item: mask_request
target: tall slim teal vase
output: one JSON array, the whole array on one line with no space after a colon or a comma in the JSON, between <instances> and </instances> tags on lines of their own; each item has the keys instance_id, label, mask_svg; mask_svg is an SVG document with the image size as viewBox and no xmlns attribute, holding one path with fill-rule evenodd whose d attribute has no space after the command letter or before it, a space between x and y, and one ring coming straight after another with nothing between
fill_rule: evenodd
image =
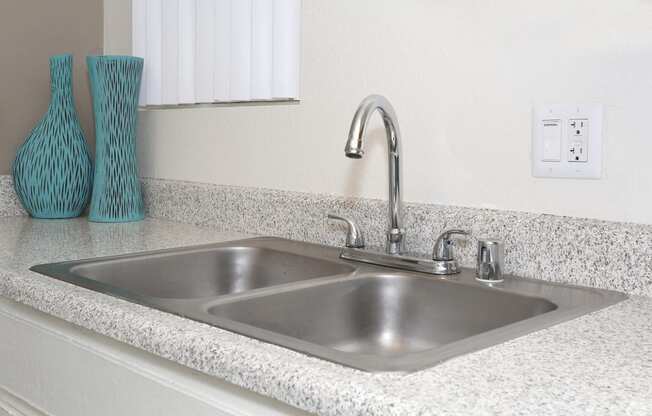
<instances>
[{"instance_id":1,"label":"tall slim teal vase","mask_svg":"<svg viewBox=\"0 0 652 416\"><path fill-rule=\"evenodd\" d=\"M90 79L95 119L96 147L95 170L89 220L96 222L125 222L142 220L144 216L144 206L136 156L136 136L139 94L143 68L143 59L129 56L88 56L87 61Z\"/></svg>"},{"instance_id":2,"label":"tall slim teal vase","mask_svg":"<svg viewBox=\"0 0 652 416\"><path fill-rule=\"evenodd\" d=\"M16 193L27 212L33 217L51 219L76 217L82 214L89 201L93 174L91 158L74 104L72 82L72 55L64 54L50 57L51 99L47 112L30 133L18 151L12 167L12 174Z\"/></svg>"}]
</instances>

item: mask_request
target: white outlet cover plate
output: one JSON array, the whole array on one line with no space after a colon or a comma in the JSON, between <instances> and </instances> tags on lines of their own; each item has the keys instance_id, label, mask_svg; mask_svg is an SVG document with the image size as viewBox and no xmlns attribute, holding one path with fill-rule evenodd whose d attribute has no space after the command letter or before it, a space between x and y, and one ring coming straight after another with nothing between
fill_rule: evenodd
<instances>
[{"instance_id":1,"label":"white outlet cover plate","mask_svg":"<svg viewBox=\"0 0 652 416\"><path fill-rule=\"evenodd\" d=\"M537 177L568 178L577 178L598 179L602 177L603 153L603 106L599 104L583 104L579 105L537 105L533 107L532 132L532 147L531 151L532 163L532 176ZM569 125L570 119L588 119L588 133L584 139L588 154L586 162L570 162L566 156L570 145L578 139L572 137ZM544 137L543 124L544 120L559 120L561 124L561 157L559 161L544 161Z\"/></svg>"}]
</instances>

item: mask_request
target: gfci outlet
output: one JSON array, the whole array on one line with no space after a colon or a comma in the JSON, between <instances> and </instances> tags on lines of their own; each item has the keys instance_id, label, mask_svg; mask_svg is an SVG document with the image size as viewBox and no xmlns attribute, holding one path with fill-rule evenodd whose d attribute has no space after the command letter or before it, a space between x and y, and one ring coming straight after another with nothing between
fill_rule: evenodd
<instances>
[{"instance_id":1,"label":"gfci outlet","mask_svg":"<svg viewBox=\"0 0 652 416\"><path fill-rule=\"evenodd\" d=\"M532 174L536 177L576 178L590 178L597 179L602 177L602 130L603 110L602 105L596 104L589 105L547 105L535 106L533 110L532 135Z\"/></svg>"}]
</instances>

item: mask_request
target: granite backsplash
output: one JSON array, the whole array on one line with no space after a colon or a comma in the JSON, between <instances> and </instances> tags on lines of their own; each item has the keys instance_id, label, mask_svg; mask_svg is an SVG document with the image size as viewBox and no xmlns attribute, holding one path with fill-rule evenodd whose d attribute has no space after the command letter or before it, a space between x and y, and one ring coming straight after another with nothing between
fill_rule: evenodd
<instances>
[{"instance_id":1,"label":"granite backsplash","mask_svg":"<svg viewBox=\"0 0 652 416\"><path fill-rule=\"evenodd\" d=\"M505 242L506 272L520 276L615 290L637 295L652 296L652 226L520 212L426 204L406 203L405 208L405 225L408 250L423 255L430 255L436 237L444 230L452 228L467 229L472 235L459 241L457 255L462 265L474 267L477 237L497 237ZM344 225L327 220L327 213L335 213L354 219L364 231L368 245L383 246L385 238L387 203L381 200L366 199L287 191L195 183L147 178L143 180L147 212L150 217L213 227L218 230L276 236L337 246L343 244L345 234Z\"/></svg>"}]
</instances>

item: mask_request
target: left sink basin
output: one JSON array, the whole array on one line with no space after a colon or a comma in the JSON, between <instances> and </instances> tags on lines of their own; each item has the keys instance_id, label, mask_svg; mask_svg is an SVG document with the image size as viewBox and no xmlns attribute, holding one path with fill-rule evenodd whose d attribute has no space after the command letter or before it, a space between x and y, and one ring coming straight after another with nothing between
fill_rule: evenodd
<instances>
[{"instance_id":1,"label":"left sink basin","mask_svg":"<svg viewBox=\"0 0 652 416\"><path fill-rule=\"evenodd\" d=\"M146 253L34 266L31 270L95 290L130 299L137 298L145 301L149 298L176 300L206 298L232 294L323 277L352 273L354 268L342 262L326 260L312 256L312 245L293 242L271 238L259 238L240 241L187 248L172 249ZM338 258L335 251L332 258ZM319 248L321 255L324 248Z\"/></svg>"}]
</instances>

